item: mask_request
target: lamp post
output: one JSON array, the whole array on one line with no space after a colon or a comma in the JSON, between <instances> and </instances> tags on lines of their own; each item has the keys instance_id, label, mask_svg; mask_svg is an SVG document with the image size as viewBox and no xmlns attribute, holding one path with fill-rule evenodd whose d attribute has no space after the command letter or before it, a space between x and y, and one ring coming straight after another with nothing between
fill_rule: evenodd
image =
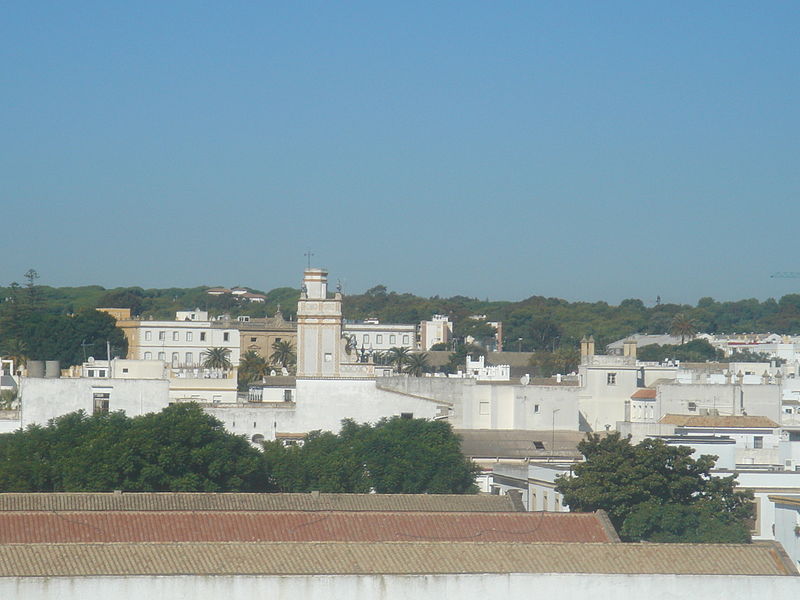
<instances>
[{"instance_id":1,"label":"lamp post","mask_svg":"<svg viewBox=\"0 0 800 600\"><path fill-rule=\"evenodd\" d=\"M552 414L551 447L551 451L554 456L555 454L555 415L561 410L557 408L552 410Z\"/></svg>"},{"instance_id":2,"label":"lamp post","mask_svg":"<svg viewBox=\"0 0 800 600\"><path fill-rule=\"evenodd\" d=\"M518 352L521 352L521 346L523 339L521 336L517 341L518 341Z\"/></svg>"}]
</instances>

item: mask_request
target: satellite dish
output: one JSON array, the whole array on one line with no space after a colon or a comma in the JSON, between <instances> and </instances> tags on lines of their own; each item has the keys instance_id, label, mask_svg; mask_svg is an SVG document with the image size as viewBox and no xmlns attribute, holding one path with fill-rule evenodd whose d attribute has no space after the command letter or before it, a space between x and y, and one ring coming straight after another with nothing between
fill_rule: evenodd
<instances>
[{"instance_id":1,"label":"satellite dish","mask_svg":"<svg viewBox=\"0 0 800 600\"><path fill-rule=\"evenodd\" d=\"M525 374L520 378L520 382L523 386L527 386L530 382L530 376L529 374Z\"/></svg>"}]
</instances>

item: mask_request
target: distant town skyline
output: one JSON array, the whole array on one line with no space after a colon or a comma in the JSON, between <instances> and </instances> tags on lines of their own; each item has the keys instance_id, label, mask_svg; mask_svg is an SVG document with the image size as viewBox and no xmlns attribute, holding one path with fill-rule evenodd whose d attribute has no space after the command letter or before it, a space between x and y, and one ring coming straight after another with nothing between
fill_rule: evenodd
<instances>
[{"instance_id":1,"label":"distant town skyline","mask_svg":"<svg viewBox=\"0 0 800 600\"><path fill-rule=\"evenodd\" d=\"M706 295L718 300L763 299L800 292L800 279L770 279L774 271L800 271L795 238L800 212L798 78L800 7L797 3L693 2L576 2L562 5L465 2L333 5L325 2L204 5L181 2L134 5L18 3L6 7L0 29L4 92L0 170L3 233L0 237L0 285L23 281L28 267L40 271L40 284L162 287L245 285L264 290L299 286L307 252L352 294L381 283L396 292L514 301L536 295L616 304L624 298L693 304Z\"/></svg>"}]
</instances>

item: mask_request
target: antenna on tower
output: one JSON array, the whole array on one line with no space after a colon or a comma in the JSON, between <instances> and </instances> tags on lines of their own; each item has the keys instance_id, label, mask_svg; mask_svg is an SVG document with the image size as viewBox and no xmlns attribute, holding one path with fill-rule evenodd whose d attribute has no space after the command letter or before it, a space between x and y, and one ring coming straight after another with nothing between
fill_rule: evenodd
<instances>
[{"instance_id":1,"label":"antenna on tower","mask_svg":"<svg viewBox=\"0 0 800 600\"><path fill-rule=\"evenodd\" d=\"M314 254L310 249L303 255L307 258L307 268L310 269L311 267L311 257L315 255Z\"/></svg>"}]
</instances>

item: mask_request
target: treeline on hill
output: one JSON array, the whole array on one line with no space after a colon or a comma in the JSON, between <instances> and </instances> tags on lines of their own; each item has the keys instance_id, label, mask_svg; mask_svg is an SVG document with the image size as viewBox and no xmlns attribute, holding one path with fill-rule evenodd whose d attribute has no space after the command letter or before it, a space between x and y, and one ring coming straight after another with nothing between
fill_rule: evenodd
<instances>
[{"instance_id":1,"label":"treeline on hill","mask_svg":"<svg viewBox=\"0 0 800 600\"><path fill-rule=\"evenodd\" d=\"M699 333L773 332L785 334L800 334L800 293L762 301L754 299L718 302L711 298L701 298L695 306L684 304L661 304L646 306L641 300L627 299L616 305L600 302L570 302L561 299L536 296L517 302L480 300L463 296L423 298L412 294L391 292L384 285L378 285L361 294L345 295L343 305L344 317L353 321L373 317L385 323L415 324L436 314L447 314L455 325L456 339L469 335L480 341L489 339L494 332L486 323L467 319L473 315L486 315L488 321L502 321L506 350L539 351L555 351L560 347L575 348L583 335L593 335L600 351L609 343L634 333L664 334L671 331L678 315L691 324L692 331ZM124 288L106 290L98 286L75 288L57 288L35 285L28 285L0 288L0 314L7 311L7 304L34 297L40 311L52 314L70 314L97 307L131 308L133 315L158 319L172 319L176 310L199 308L215 315L224 313L260 317L274 314L279 307L286 318L295 318L299 289L282 287L265 293L266 303L249 303L230 295L210 296L205 287L160 289Z\"/></svg>"},{"instance_id":2,"label":"treeline on hill","mask_svg":"<svg viewBox=\"0 0 800 600\"><path fill-rule=\"evenodd\" d=\"M194 404L176 404L156 413L130 418L121 413L87 415L82 412L68 414L51 421L46 427L34 426L12 433L0 434L0 492L180 491L185 492L367 492L373 490L384 493L473 493L476 467L460 453L458 438L447 423L417 419L390 418L373 425L344 421L342 433L312 433L303 446L284 447L279 443L267 443L263 453L251 446L244 437L231 434L214 418Z\"/></svg>"}]
</instances>

